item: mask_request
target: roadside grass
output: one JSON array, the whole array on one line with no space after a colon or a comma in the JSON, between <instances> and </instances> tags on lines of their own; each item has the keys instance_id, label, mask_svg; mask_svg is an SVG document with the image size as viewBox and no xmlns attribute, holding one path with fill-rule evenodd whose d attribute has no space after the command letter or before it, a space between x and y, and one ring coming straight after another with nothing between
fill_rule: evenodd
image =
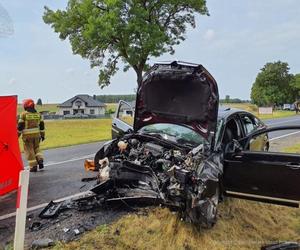
<instances>
[{"instance_id":1,"label":"roadside grass","mask_svg":"<svg viewBox=\"0 0 300 250\"><path fill-rule=\"evenodd\" d=\"M109 140L111 137L111 119L88 119L84 120L53 120L45 121L46 133L46 140L43 142L41 142L41 149L47 149L80 144L87 143L95 142L105 140ZM23 150L23 144L21 138L20 140L21 150Z\"/></svg>"},{"instance_id":2,"label":"roadside grass","mask_svg":"<svg viewBox=\"0 0 300 250\"><path fill-rule=\"evenodd\" d=\"M299 209L277 206L242 200L233 200L229 199L219 205L219 218L217 223L212 229L204 230L198 230L192 225L181 220L176 213L172 213L168 208L152 208L148 214L142 213L126 215L111 225L103 225L83 235L81 239L67 244L59 243L53 249L62 249L66 250L81 249L160 249L164 250L173 249L201 249L206 250L217 249L221 250L249 249L260 249L260 246L268 243L282 241L300 241L300 236L299 232L300 228L300 214Z\"/></svg>"},{"instance_id":3,"label":"roadside grass","mask_svg":"<svg viewBox=\"0 0 300 250\"><path fill-rule=\"evenodd\" d=\"M289 147L284 150L286 152L296 153L300 153L300 144L296 144L296 145Z\"/></svg>"},{"instance_id":4,"label":"roadside grass","mask_svg":"<svg viewBox=\"0 0 300 250\"><path fill-rule=\"evenodd\" d=\"M272 115L262 115L258 114L258 108L256 105L249 103L225 103L220 106L224 107L228 107L240 109L245 110L252 113L258 117L263 120L268 119L272 119L288 117L296 115L295 112L296 111L291 111L275 110Z\"/></svg>"}]
</instances>

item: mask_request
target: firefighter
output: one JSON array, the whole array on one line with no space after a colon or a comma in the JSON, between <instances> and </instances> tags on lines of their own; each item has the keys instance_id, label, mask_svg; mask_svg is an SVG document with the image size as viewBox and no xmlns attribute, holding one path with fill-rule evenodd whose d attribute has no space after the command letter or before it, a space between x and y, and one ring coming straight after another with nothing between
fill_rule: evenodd
<instances>
[{"instance_id":1,"label":"firefighter","mask_svg":"<svg viewBox=\"0 0 300 250\"><path fill-rule=\"evenodd\" d=\"M23 101L23 107L25 111L21 113L18 123L18 136L22 135L23 142L25 155L28 161L30 168L30 172L37 172L38 168L43 169L44 168L43 161L43 156L40 150L40 141L45 141L45 131L44 122L41 114L36 111L34 101L31 99L27 99Z\"/></svg>"}]
</instances>

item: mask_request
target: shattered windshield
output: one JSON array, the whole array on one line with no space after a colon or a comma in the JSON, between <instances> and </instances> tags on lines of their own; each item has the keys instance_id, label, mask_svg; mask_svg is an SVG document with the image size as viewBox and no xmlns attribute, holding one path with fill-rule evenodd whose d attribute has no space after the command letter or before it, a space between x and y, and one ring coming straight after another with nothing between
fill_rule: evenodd
<instances>
[{"instance_id":1,"label":"shattered windshield","mask_svg":"<svg viewBox=\"0 0 300 250\"><path fill-rule=\"evenodd\" d=\"M192 146L196 146L200 144L207 143L207 142L204 137L201 136L191 129L187 127L179 125L166 123L157 123L159 124L154 124L143 127L139 132L143 133L147 133L156 134L160 135L163 139L172 141L173 142L179 143Z\"/></svg>"}]
</instances>

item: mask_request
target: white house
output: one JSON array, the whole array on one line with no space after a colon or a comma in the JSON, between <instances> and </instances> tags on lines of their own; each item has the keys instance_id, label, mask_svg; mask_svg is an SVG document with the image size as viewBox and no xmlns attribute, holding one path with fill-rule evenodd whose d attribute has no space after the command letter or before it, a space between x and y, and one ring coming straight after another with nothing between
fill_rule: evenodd
<instances>
[{"instance_id":1,"label":"white house","mask_svg":"<svg viewBox=\"0 0 300 250\"><path fill-rule=\"evenodd\" d=\"M105 104L95 99L91 96L87 95L76 95L76 96L70 99L59 105L58 106L59 109L58 114L61 115L74 115L78 114L97 115L104 115L106 106Z\"/></svg>"}]
</instances>

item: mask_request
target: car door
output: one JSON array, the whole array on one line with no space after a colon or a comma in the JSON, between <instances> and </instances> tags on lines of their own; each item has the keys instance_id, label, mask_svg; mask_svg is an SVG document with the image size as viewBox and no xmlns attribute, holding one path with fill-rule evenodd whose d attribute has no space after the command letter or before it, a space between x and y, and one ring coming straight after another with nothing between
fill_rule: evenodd
<instances>
[{"instance_id":1,"label":"car door","mask_svg":"<svg viewBox=\"0 0 300 250\"><path fill-rule=\"evenodd\" d=\"M121 100L118 105L117 112L116 110L116 115L113 119L112 124L112 137L113 139L120 136L129 131L133 129L134 113L134 112L130 104L126 102Z\"/></svg>"},{"instance_id":2,"label":"car door","mask_svg":"<svg viewBox=\"0 0 300 250\"><path fill-rule=\"evenodd\" d=\"M299 207L300 195L300 153L275 152L257 151L249 148L250 141L264 134L277 131L286 135L272 139L274 140L279 138L287 137L286 134L294 135L296 132L290 133L290 129L297 130L300 134L300 126L287 126L285 127L275 127L256 131L239 142L235 141L233 142L224 156L224 168L223 183L225 195L229 196L272 203L291 206Z\"/></svg>"}]
</instances>

